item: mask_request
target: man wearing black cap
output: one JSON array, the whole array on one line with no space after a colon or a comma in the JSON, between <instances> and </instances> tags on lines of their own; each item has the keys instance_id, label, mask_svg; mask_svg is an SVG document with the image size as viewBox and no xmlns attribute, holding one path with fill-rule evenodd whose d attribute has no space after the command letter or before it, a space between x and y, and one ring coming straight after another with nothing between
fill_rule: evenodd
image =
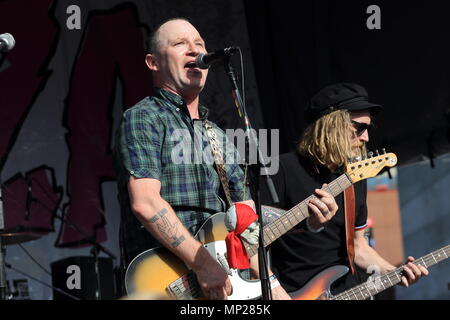
<instances>
[{"instance_id":1,"label":"man wearing black cap","mask_svg":"<svg viewBox=\"0 0 450 320\"><path fill-rule=\"evenodd\" d=\"M338 83L323 88L308 102L305 115L309 125L305 130L296 151L280 156L280 169L273 179L280 200L279 204L273 204L268 192L262 183L261 200L263 204L278 207L286 210L291 208L319 190L323 185L332 181L342 174L350 158L360 157L366 154L365 144L369 141L369 132L372 126L371 118L381 110L382 106L368 102L367 92L362 86L351 83ZM352 192L354 200L354 229L345 227L344 198L343 194L337 195L334 202L309 204L310 217L273 243L271 247L272 269L287 292L295 292L305 286L309 280L326 268L336 265L345 265L351 267L352 272L334 282L331 292L335 295L368 279L366 271L370 266L381 273L395 268L368 245L363 231L367 224L367 208L366 204L367 184L364 180L355 184ZM402 279L403 286L407 286L428 272L425 268L415 266L411 262L415 259L409 256ZM349 255L350 249L348 242L354 249L354 254ZM330 210L337 203L338 210ZM346 241L346 231L349 236L350 242Z\"/></svg>"}]
</instances>

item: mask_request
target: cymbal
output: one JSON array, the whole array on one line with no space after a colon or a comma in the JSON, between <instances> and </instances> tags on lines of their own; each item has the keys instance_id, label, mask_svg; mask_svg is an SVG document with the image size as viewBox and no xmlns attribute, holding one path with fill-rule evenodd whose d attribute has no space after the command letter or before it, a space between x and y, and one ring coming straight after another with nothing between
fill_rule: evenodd
<instances>
[{"instance_id":1,"label":"cymbal","mask_svg":"<svg viewBox=\"0 0 450 320\"><path fill-rule=\"evenodd\" d=\"M11 245L35 240L41 237L43 235L31 232L14 232L2 231L4 232L0 232L0 237L2 237L2 244L7 245Z\"/></svg>"}]
</instances>

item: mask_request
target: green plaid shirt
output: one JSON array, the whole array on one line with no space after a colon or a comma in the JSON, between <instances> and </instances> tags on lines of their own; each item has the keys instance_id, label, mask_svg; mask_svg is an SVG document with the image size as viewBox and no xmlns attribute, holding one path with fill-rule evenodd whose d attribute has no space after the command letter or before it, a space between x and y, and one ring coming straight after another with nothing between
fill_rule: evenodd
<instances>
[{"instance_id":1,"label":"green plaid shirt","mask_svg":"<svg viewBox=\"0 0 450 320\"><path fill-rule=\"evenodd\" d=\"M213 164L213 157L209 148L209 143L203 124L207 117L207 110L203 105L199 105L200 119L196 120L191 119L185 102L180 96L161 89L155 89L155 95L144 99L131 108L125 111L117 134L114 155L114 163L117 174L119 191L118 195L122 211L121 237L123 241L142 248L143 237L148 237L149 233L142 228L131 211L127 187L130 176L138 178L154 178L161 182L161 196L172 206L182 223L194 234L207 218L213 213L226 211L227 207L219 177ZM234 202L250 199L250 195L244 186L244 179L236 148L229 142L223 130L210 122L213 126L217 137L224 147L225 164L231 197ZM143 236L136 235L136 228L147 235Z\"/></svg>"}]
</instances>

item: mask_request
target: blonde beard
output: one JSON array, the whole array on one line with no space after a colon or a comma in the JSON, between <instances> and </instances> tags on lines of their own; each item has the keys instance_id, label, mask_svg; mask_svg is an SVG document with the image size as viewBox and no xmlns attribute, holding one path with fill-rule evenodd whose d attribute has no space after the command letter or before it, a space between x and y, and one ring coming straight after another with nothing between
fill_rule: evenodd
<instances>
[{"instance_id":1,"label":"blonde beard","mask_svg":"<svg viewBox=\"0 0 450 320\"><path fill-rule=\"evenodd\" d=\"M356 145L352 146L351 151L352 155L351 156L352 158L361 157L366 157L366 148L365 143L357 143Z\"/></svg>"}]
</instances>

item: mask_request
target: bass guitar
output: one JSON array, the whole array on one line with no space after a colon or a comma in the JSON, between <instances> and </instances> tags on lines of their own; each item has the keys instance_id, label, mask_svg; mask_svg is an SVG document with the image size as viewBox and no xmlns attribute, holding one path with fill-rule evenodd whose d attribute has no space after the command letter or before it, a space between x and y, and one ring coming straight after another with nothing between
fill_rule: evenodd
<instances>
[{"instance_id":1,"label":"bass guitar","mask_svg":"<svg viewBox=\"0 0 450 320\"><path fill-rule=\"evenodd\" d=\"M291 298L295 300L365 300L401 282L403 274L403 267L401 266L384 274L375 276L371 275L367 281L350 289L335 295L331 295L330 288L332 283L347 273L349 270L346 266L338 265L326 269L318 274L312 279L300 290L290 293ZM446 246L420 258L415 260L414 264L418 266L423 266L427 268L444 260L450 257L450 245Z\"/></svg>"}]
</instances>

